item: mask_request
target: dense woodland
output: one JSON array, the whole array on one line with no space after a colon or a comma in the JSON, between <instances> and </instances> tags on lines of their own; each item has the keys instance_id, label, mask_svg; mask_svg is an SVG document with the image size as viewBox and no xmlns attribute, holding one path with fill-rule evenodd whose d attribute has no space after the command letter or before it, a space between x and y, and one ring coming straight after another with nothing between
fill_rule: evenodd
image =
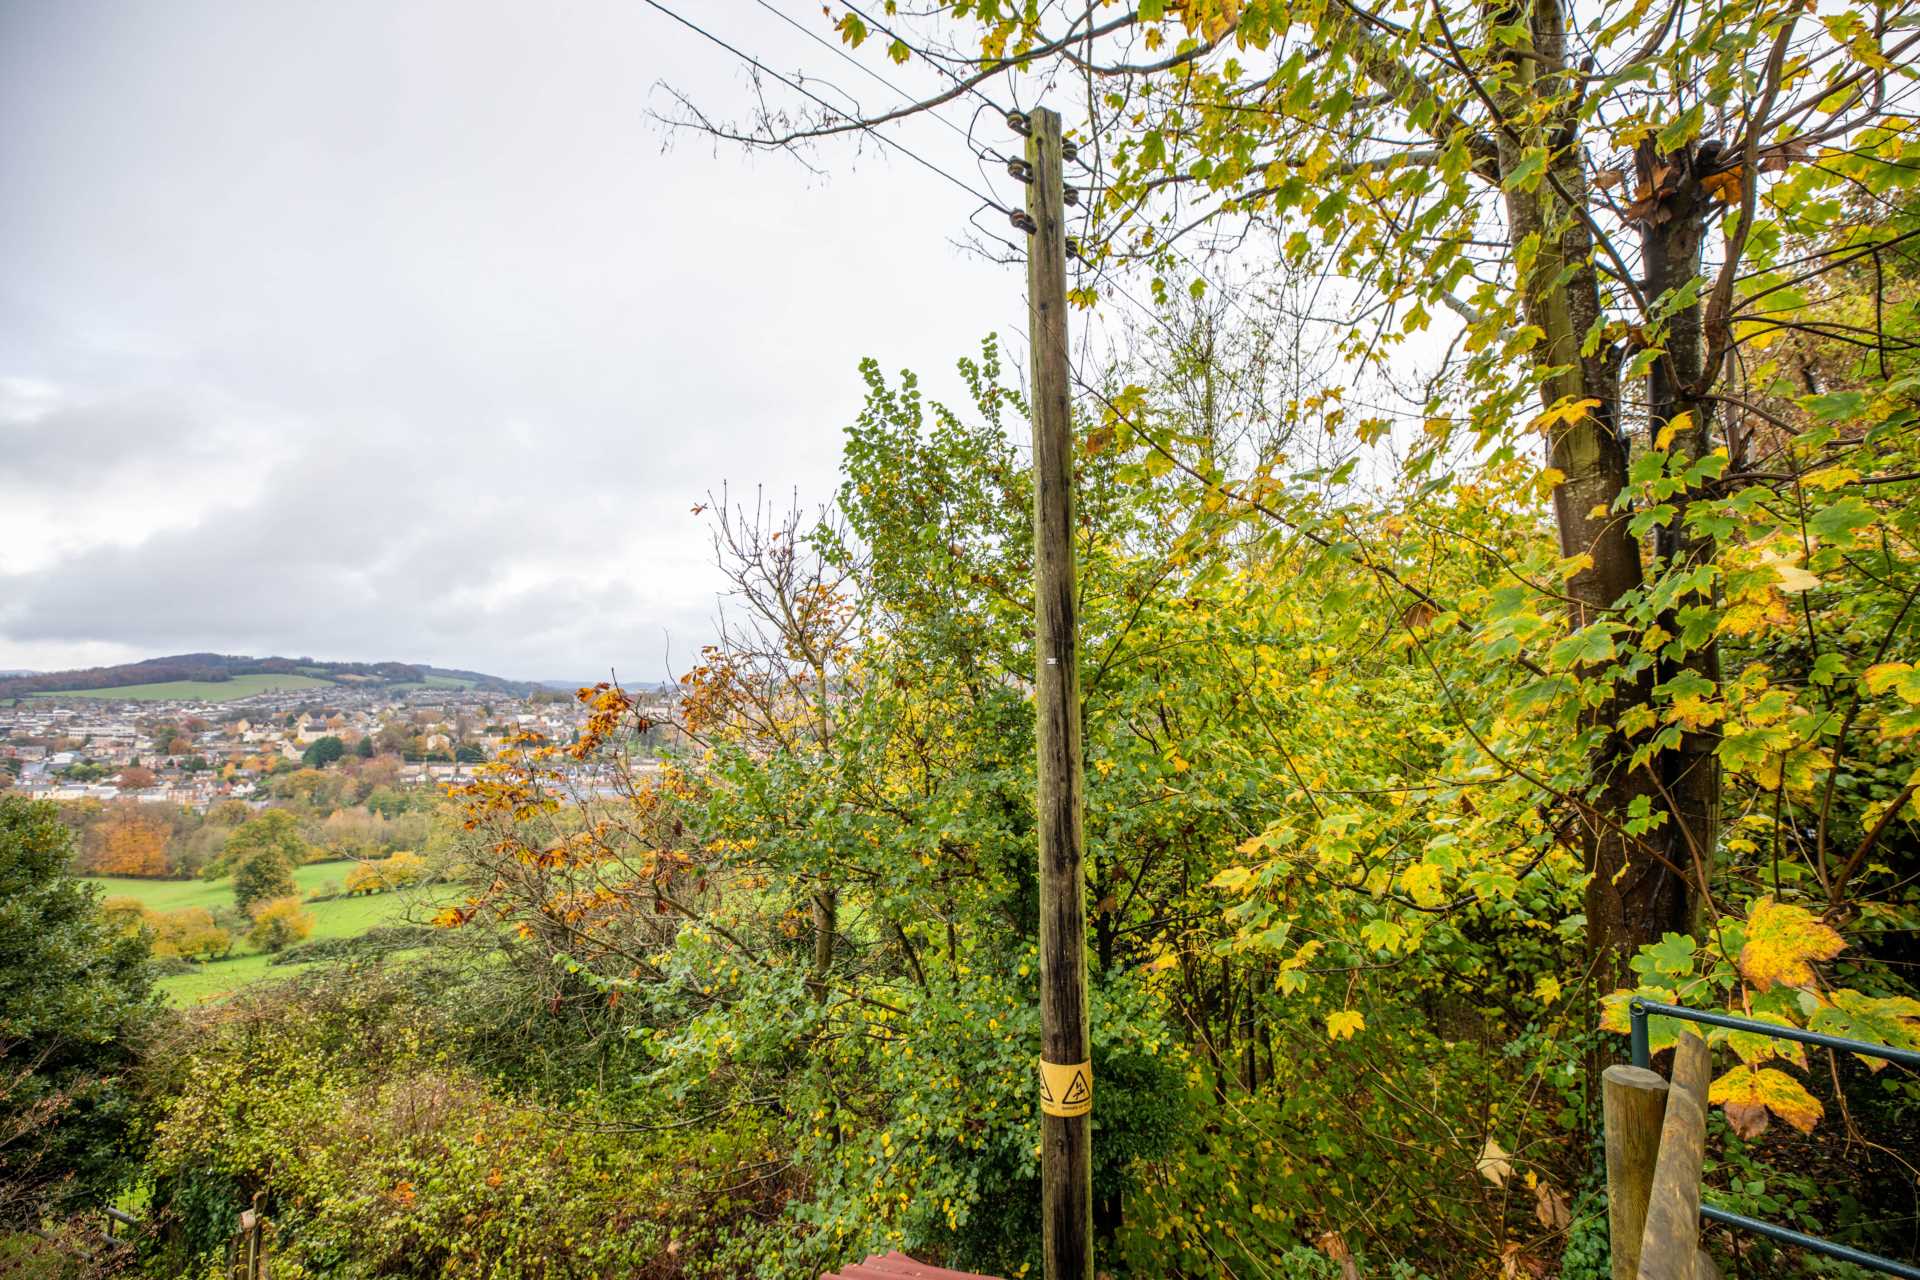
<instances>
[{"instance_id":1,"label":"dense woodland","mask_svg":"<svg viewBox=\"0 0 1920 1280\"><path fill-rule=\"evenodd\" d=\"M1912 5L1482 5L1208 0L1081 9L962 0L912 16L831 6L849 53L943 68L956 101L1018 81L1071 104L1083 169L1080 305L1133 316L1130 343L1076 369L1078 553L1099 1252L1112 1276L1605 1276L1595 1071L1622 1057L1628 992L1889 1044L1920 1046L1912 937L1920 925L1919 217ZM730 589L726 631L681 682L683 749L662 773L627 758L652 727L618 686L581 691L594 716L577 743L521 742L460 794L431 869L457 886L418 962L347 966L180 1015L145 1001L141 960L58 871L70 837L39 809L0 800L1 1214L79 1250L91 1211L116 1196L146 1223L131 1247L94 1256L145 1275L215 1275L242 1207L263 1206L277 1277L805 1276L884 1247L1004 1276L1029 1274L1038 1253L1031 491L1025 382L991 338L959 362L964 401L945 405L870 361L832 501L796 512L717 501L705 512ZM1920 1094L1909 1072L1777 1041L1716 1033L1707 1188L1717 1203L1907 1259L1920 1253ZM857 124L830 109L703 126L756 145L830 147ZM1710 1236L1730 1275L1841 1274L1753 1237Z\"/></svg>"}]
</instances>

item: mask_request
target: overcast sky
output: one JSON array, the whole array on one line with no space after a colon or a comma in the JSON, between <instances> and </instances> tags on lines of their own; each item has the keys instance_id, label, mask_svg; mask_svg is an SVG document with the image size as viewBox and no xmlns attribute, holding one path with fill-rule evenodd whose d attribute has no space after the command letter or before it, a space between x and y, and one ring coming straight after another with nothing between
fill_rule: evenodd
<instances>
[{"instance_id":1,"label":"overcast sky","mask_svg":"<svg viewBox=\"0 0 1920 1280\"><path fill-rule=\"evenodd\" d=\"M842 430L860 406L859 358L938 376L991 330L1023 352L1022 274L955 249L973 202L913 162L840 143L814 153L824 179L783 156L749 156L688 136L670 139L648 112L671 108L664 80L720 115L744 113L751 90L738 62L637 0L555 6L470 0L0 0L0 667L60 668L192 650L421 661L529 678L654 677L684 666L709 633L716 584L702 523L688 509L723 482L829 497ZM801 68L861 88L859 74L751 0L682 0L676 7L782 70ZM957 135L925 119L901 126L900 139L948 170L982 181ZM770 0L814 31L826 31L818 3ZM866 80L865 106L896 103Z\"/></svg>"}]
</instances>

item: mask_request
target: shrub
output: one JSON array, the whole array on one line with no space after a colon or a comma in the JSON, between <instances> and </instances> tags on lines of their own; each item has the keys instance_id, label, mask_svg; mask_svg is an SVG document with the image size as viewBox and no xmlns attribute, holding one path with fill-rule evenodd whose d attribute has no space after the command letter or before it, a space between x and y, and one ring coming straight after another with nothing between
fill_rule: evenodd
<instances>
[{"instance_id":1,"label":"shrub","mask_svg":"<svg viewBox=\"0 0 1920 1280\"><path fill-rule=\"evenodd\" d=\"M227 953L231 947L231 936L228 930L217 923L212 913L204 908L186 908L167 913L148 913L144 921L152 931L152 951L157 958L210 959Z\"/></svg>"},{"instance_id":2,"label":"shrub","mask_svg":"<svg viewBox=\"0 0 1920 1280\"><path fill-rule=\"evenodd\" d=\"M425 878L427 868L424 858L411 851L401 850L380 861L358 863L346 876L345 891L349 894L382 892L416 884Z\"/></svg>"},{"instance_id":3,"label":"shrub","mask_svg":"<svg viewBox=\"0 0 1920 1280\"><path fill-rule=\"evenodd\" d=\"M394 980L376 969L252 989L186 1018L150 1059L143 1081L155 1120L150 1215L171 1225L145 1241L149 1275L208 1275L216 1269L241 1207L263 1186L275 1231L273 1273L286 1276L497 1277L723 1277L750 1273L719 1260L728 1238L754 1219L777 1214L787 1183L769 1176L763 1113L747 1110L710 1125L694 1145L677 1132L619 1132L586 1106L549 1107L504 1097L443 1052L453 1037L435 1006L414 1002Z\"/></svg>"},{"instance_id":4,"label":"shrub","mask_svg":"<svg viewBox=\"0 0 1920 1280\"><path fill-rule=\"evenodd\" d=\"M313 930L313 921L297 896L288 895L276 898L261 905L255 915L253 925L248 934L249 943L264 951L277 952L308 937Z\"/></svg>"}]
</instances>

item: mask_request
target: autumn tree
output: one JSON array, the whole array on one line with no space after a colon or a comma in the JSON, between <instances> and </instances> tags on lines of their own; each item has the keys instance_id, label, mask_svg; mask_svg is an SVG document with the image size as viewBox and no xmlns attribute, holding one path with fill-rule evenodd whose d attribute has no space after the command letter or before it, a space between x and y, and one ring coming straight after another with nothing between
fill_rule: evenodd
<instances>
[{"instance_id":1,"label":"autumn tree","mask_svg":"<svg viewBox=\"0 0 1920 1280\"><path fill-rule=\"evenodd\" d=\"M1514 581L1567 640L1548 665L1526 654L1506 659L1514 688L1534 683L1576 721L1583 776L1536 788L1537 802L1560 806L1588 868L1588 935L1603 972L1628 977L1627 958L1668 931L1688 929L1709 898L1727 765L1711 731L1657 729L1696 680L1717 686L1725 628L1743 624L1722 602L1721 547L1753 540L1741 517L1781 481L1756 464L1775 364L1763 353L1783 333L1825 332L1891 356L1884 312L1838 329L1818 315L1805 286L1846 265L1904 253L1905 233L1876 216L1906 180L1911 86L1895 69L1917 48L1905 3L1809 19L1787 0L1664 12L1645 0L1578 18L1565 5L1142 4L1132 12L1084 16L1044 7L935 6L930 13L875 17L849 8L837 29L851 47L877 36L896 60L936 67L945 90L926 102L889 111L888 120L1002 86L1009 77L1084 84L1072 107L1092 197L1081 245L1095 266L1138 264L1198 290L1209 286L1192 257L1216 245L1271 245L1289 271L1332 281L1351 400L1400 399L1382 412L1345 399L1336 385L1291 407L1350 437L1399 443L1416 483L1481 454L1518 455L1538 444L1538 472L1552 495L1557 585ZM1433 595L1365 546L1349 547L1338 524L1274 501L1288 481L1275 462L1259 456L1237 477L1155 422L1156 405L1124 395L1108 401L1115 442L1191 474L1253 522L1279 521L1355 556L1371 572L1379 617L1432 613L1472 629L1482 620ZM766 115L719 133L764 146L790 146L869 126L835 107ZM1840 526L1865 493L1823 490L1821 523ZM1432 376L1400 396L1398 371L1448 344ZM1091 279L1076 296L1092 303L1101 288ZM1263 324L1256 296L1240 311Z\"/></svg>"},{"instance_id":2,"label":"autumn tree","mask_svg":"<svg viewBox=\"0 0 1920 1280\"><path fill-rule=\"evenodd\" d=\"M231 945L229 932L216 922L212 913L206 908L183 908L169 912L158 912L131 897L115 897L102 900L101 915L124 937L146 937L154 957L165 959L209 959L226 953Z\"/></svg>"},{"instance_id":3,"label":"autumn tree","mask_svg":"<svg viewBox=\"0 0 1920 1280\"><path fill-rule=\"evenodd\" d=\"M259 904L253 914L253 923L247 935L249 943L264 952L278 952L310 936L314 922L296 894L272 898Z\"/></svg>"},{"instance_id":4,"label":"autumn tree","mask_svg":"<svg viewBox=\"0 0 1920 1280\"><path fill-rule=\"evenodd\" d=\"M156 819L142 812L139 805L129 802L113 803L90 835L91 852L88 861L88 869L104 875L158 877L168 874L169 829Z\"/></svg>"},{"instance_id":5,"label":"autumn tree","mask_svg":"<svg viewBox=\"0 0 1920 1280\"><path fill-rule=\"evenodd\" d=\"M233 869L233 892L236 905L244 914L253 915L264 903L292 895L298 890L292 875L292 865L280 849L268 847L245 855Z\"/></svg>"},{"instance_id":6,"label":"autumn tree","mask_svg":"<svg viewBox=\"0 0 1920 1280\"><path fill-rule=\"evenodd\" d=\"M306 861L307 846L297 818L285 809L269 808L242 822L227 835L220 857L201 872L210 879L234 870L241 863L262 852L274 852L290 868Z\"/></svg>"},{"instance_id":7,"label":"autumn tree","mask_svg":"<svg viewBox=\"0 0 1920 1280\"><path fill-rule=\"evenodd\" d=\"M426 877L428 869L425 858L410 850L399 850L384 859L357 862L347 875L344 886L348 894L385 892L418 884Z\"/></svg>"}]
</instances>

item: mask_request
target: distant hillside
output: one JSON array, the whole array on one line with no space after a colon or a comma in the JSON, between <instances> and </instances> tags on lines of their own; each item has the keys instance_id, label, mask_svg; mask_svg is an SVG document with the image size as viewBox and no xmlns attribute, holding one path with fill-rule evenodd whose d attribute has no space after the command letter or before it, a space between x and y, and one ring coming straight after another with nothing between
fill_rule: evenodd
<instances>
[{"instance_id":1,"label":"distant hillside","mask_svg":"<svg viewBox=\"0 0 1920 1280\"><path fill-rule=\"evenodd\" d=\"M537 687L530 682L508 680L482 673L397 662L334 662L303 658L265 657L197 653L154 658L132 663L75 670L0 675L0 698L66 692L83 692L179 682L225 683L246 676L302 676L345 686L422 684L490 689L511 693L527 693Z\"/></svg>"}]
</instances>

